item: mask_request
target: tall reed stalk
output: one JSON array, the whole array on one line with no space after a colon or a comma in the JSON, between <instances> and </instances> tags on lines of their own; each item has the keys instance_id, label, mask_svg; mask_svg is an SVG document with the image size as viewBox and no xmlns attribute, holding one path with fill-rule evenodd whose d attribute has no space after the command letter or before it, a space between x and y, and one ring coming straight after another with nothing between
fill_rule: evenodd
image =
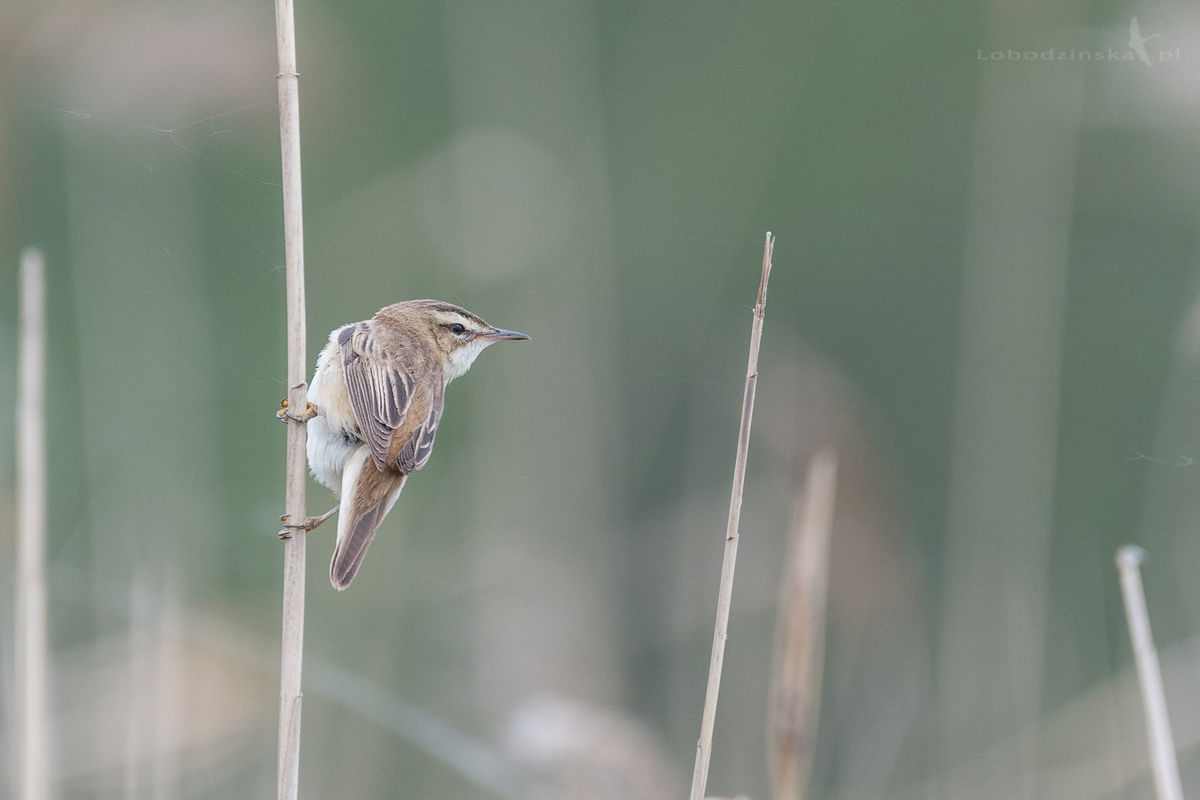
<instances>
[{"instance_id":1,"label":"tall reed stalk","mask_svg":"<svg viewBox=\"0 0 1200 800\"><path fill-rule=\"evenodd\" d=\"M47 611L45 569L46 491L45 422L44 417L45 382L44 260L41 251L28 247L21 255L20 274L21 278L17 428L17 459L16 685L19 733L19 800L43 800L47 795L46 673L47 669Z\"/></svg>"},{"instance_id":2,"label":"tall reed stalk","mask_svg":"<svg viewBox=\"0 0 1200 800\"><path fill-rule=\"evenodd\" d=\"M765 240L761 280L756 303L753 312L752 336L744 391L734 476L726 535L715 628L702 721L701 734L698 743L690 796L691 800L703 800L707 779L716 709L725 648L739 535L738 531L757 378L757 365L764 320L766 295L774 243L774 239L768 231Z\"/></svg>"},{"instance_id":3,"label":"tall reed stalk","mask_svg":"<svg viewBox=\"0 0 1200 800\"><path fill-rule=\"evenodd\" d=\"M1141 548L1126 544L1118 550L1116 558L1137 673L1142 692L1154 784L1158 800L1183 800L1180 777L1168 715L1157 651L1153 642L1140 572L1140 566L1145 554Z\"/></svg>"},{"instance_id":4,"label":"tall reed stalk","mask_svg":"<svg viewBox=\"0 0 1200 800\"><path fill-rule=\"evenodd\" d=\"M288 406L297 415L306 408L306 332L298 88L295 48L293 0L275 0L279 72L277 76L280 120L286 273ZM294 526L285 541L279 733L278 746L278 800L297 799L301 721L301 680L305 603L306 530ZM286 483L285 511L289 522L300 523L306 516L306 424L291 418L287 420Z\"/></svg>"},{"instance_id":5,"label":"tall reed stalk","mask_svg":"<svg viewBox=\"0 0 1200 800\"><path fill-rule=\"evenodd\" d=\"M826 447L811 457L804 486L794 505L784 576L781 590L770 695L768 745L772 800L802 800L811 765L821 699L829 561L838 461L836 452Z\"/></svg>"}]
</instances>

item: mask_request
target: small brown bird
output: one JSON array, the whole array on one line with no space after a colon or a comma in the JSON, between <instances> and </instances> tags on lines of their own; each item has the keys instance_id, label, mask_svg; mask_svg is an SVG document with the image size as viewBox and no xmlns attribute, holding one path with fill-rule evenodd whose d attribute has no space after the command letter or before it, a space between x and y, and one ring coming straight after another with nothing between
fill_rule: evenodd
<instances>
[{"instance_id":1,"label":"small brown bird","mask_svg":"<svg viewBox=\"0 0 1200 800\"><path fill-rule=\"evenodd\" d=\"M297 527L312 529L340 509L336 543L330 569L331 584L340 591L350 586L376 530L397 499L408 476L429 460L442 411L445 388L453 379L467 372L480 352L495 341L529 339L523 334L496 328L461 307L433 300L412 300L386 306L368 320L337 328L320 354L307 396L309 408L295 419L307 420L307 459L313 476L340 497L340 505L321 517L310 518Z\"/></svg>"}]
</instances>

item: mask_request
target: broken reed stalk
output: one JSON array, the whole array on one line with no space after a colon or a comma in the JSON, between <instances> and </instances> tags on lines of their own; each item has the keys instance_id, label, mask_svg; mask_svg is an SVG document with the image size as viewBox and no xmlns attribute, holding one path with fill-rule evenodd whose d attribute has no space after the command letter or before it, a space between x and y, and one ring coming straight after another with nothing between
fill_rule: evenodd
<instances>
[{"instance_id":1,"label":"broken reed stalk","mask_svg":"<svg viewBox=\"0 0 1200 800\"><path fill-rule=\"evenodd\" d=\"M306 331L299 120L293 0L275 0L279 72L277 76L280 120L286 273L288 407L296 414L306 409ZM284 545L284 572L277 800L297 799L301 718L301 680L305 603L306 531L293 527ZM306 431L304 423L287 417L286 486L285 509L288 520L297 523L306 517Z\"/></svg>"},{"instance_id":2,"label":"broken reed stalk","mask_svg":"<svg viewBox=\"0 0 1200 800\"><path fill-rule=\"evenodd\" d=\"M1154 784L1158 800L1182 800L1181 783L1169 721L1161 673L1156 649L1153 642L1139 566L1145 555L1144 549L1131 545L1124 545L1117 551L1116 560L1138 677L1142 692Z\"/></svg>"},{"instance_id":3,"label":"broken reed stalk","mask_svg":"<svg viewBox=\"0 0 1200 800\"><path fill-rule=\"evenodd\" d=\"M829 560L838 460L836 452L825 447L810 459L803 491L796 497L790 529L788 549L780 600L769 708L769 765L773 800L801 800L811 765L821 698Z\"/></svg>"},{"instance_id":4,"label":"broken reed stalk","mask_svg":"<svg viewBox=\"0 0 1200 800\"><path fill-rule=\"evenodd\" d=\"M774 239L768 231L765 242L761 280L753 316L752 334L742 408L734 476L727 528L714 635L702 721L701 734L698 743L690 796L691 800L703 800L707 776L728 624L737 551L739 525L749 441L757 378L757 364L763 327L767 287L773 251Z\"/></svg>"},{"instance_id":5,"label":"broken reed stalk","mask_svg":"<svg viewBox=\"0 0 1200 800\"><path fill-rule=\"evenodd\" d=\"M41 251L31 247L22 251L20 269L21 287L17 430L17 470L16 681L19 735L19 800L43 800L47 792L46 672L47 668L47 611L45 569L46 486L45 424L44 415L45 381L44 262Z\"/></svg>"}]
</instances>

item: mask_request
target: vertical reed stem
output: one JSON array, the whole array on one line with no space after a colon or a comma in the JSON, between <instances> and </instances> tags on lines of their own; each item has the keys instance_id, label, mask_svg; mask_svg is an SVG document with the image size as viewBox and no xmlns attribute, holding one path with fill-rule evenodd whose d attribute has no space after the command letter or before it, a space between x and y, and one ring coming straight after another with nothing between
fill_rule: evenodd
<instances>
[{"instance_id":1,"label":"vertical reed stem","mask_svg":"<svg viewBox=\"0 0 1200 800\"><path fill-rule=\"evenodd\" d=\"M739 534L738 533L753 408L757 379L757 363L763 327L768 278L770 273L774 239L768 231L765 241L762 274L756 305L753 312L752 336L745 384L733 483L720 585L717 613L700 737L698 743L690 799L703 800L707 777L728 623Z\"/></svg>"},{"instance_id":2,"label":"vertical reed stem","mask_svg":"<svg viewBox=\"0 0 1200 800\"><path fill-rule=\"evenodd\" d=\"M1153 642L1139 566L1145 555L1141 548L1126 544L1117 551L1116 559L1137 672L1142 691L1154 783L1158 800L1182 800L1181 784L1172 735L1169 722L1160 668L1156 649Z\"/></svg>"},{"instance_id":3,"label":"vertical reed stem","mask_svg":"<svg viewBox=\"0 0 1200 800\"><path fill-rule=\"evenodd\" d=\"M281 141L286 273L289 408L298 415L306 409L306 335L299 119L293 0L275 0L279 72L278 83ZM301 722L301 677L304 623L306 531L293 527L291 537L285 540L278 771L278 800L296 800L298 792L299 753ZM306 518L305 424L289 418L287 425L286 486L285 510L289 521L298 522Z\"/></svg>"},{"instance_id":4,"label":"vertical reed stem","mask_svg":"<svg viewBox=\"0 0 1200 800\"><path fill-rule=\"evenodd\" d=\"M797 498L794 506L779 609L770 696L768 747L772 800L802 800L811 764L821 698L830 545L835 497L838 459L835 451L825 447L811 458L803 491Z\"/></svg>"},{"instance_id":5,"label":"vertical reed stem","mask_svg":"<svg viewBox=\"0 0 1200 800\"><path fill-rule=\"evenodd\" d=\"M44 263L42 252L31 247L21 253L21 287L17 432L17 544L16 607L17 660L16 677L19 735L19 800L42 800L47 796L46 725L47 616L45 575L46 467L44 422L45 368Z\"/></svg>"}]
</instances>

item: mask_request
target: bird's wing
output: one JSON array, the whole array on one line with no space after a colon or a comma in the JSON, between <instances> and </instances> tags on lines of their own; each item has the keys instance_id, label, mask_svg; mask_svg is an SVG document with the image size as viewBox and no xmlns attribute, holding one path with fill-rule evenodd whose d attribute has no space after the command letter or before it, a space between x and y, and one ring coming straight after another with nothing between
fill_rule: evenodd
<instances>
[{"instance_id":1,"label":"bird's wing","mask_svg":"<svg viewBox=\"0 0 1200 800\"><path fill-rule=\"evenodd\" d=\"M437 429L444 406L444 390L439 388L431 400L428 415L401 450L398 456L398 466L403 473L409 474L425 465L431 454Z\"/></svg>"},{"instance_id":2,"label":"bird's wing","mask_svg":"<svg viewBox=\"0 0 1200 800\"><path fill-rule=\"evenodd\" d=\"M394 358L380 347L372 335L369 323L359 323L345 329L339 336L342 353L344 375L351 406L361 434L378 469L384 470L393 433L402 425L412 401L413 379Z\"/></svg>"}]
</instances>

